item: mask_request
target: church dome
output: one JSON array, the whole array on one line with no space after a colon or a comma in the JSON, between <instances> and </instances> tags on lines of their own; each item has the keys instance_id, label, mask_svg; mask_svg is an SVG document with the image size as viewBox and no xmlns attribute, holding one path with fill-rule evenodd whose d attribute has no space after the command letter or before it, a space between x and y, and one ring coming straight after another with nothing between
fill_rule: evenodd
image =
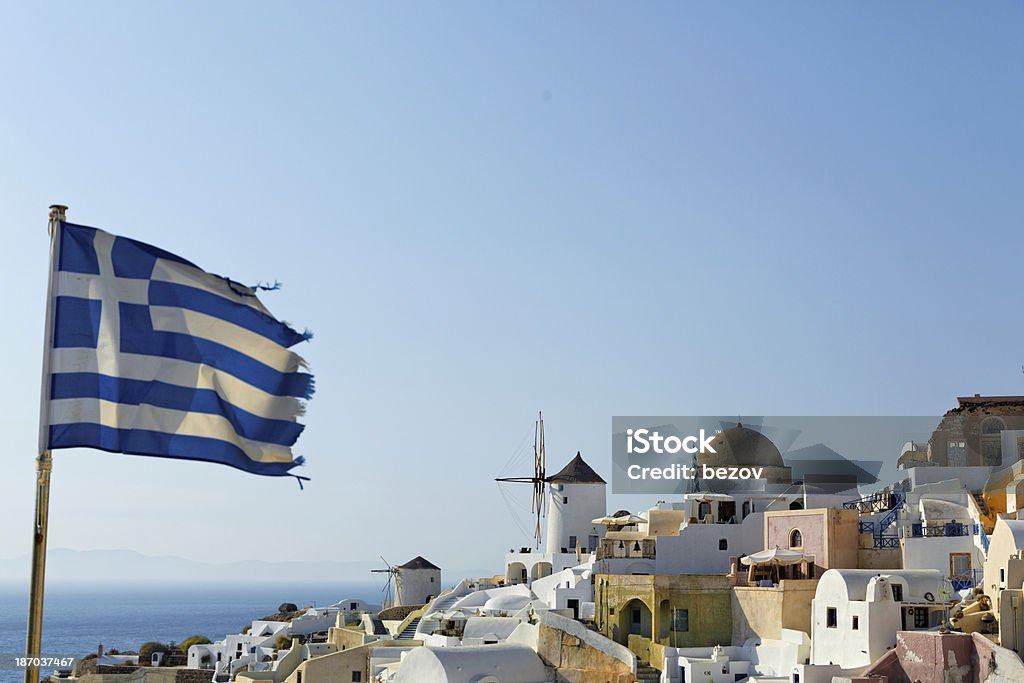
<instances>
[{"instance_id":1,"label":"church dome","mask_svg":"<svg viewBox=\"0 0 1024 683\"><path fill-rule=\"evenodd\" d=\"M697 464L712 467L729 466L786 467L778 449L770 439L759 432L738 424L734 427L723 431L716 435L711 443L716 453L702 453L697 455Z\"/></svg>"}]
</instances>

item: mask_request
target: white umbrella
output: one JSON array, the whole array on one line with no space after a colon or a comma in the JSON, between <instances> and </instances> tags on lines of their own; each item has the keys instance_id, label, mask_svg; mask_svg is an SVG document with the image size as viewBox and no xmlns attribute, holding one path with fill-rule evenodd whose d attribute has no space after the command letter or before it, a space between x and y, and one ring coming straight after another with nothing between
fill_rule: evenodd
<instances>
[{"instance_id":1,"label":"white umbrella","mask_svg":"<svg viewBox=\"0 0 1024 683\"><path fill-rule=\"evenodd\" d=\"M683 495L684 500L711 501L734 501L735 497L725 494L710 492L696 492Z\"/></svg>"},{"instance_id":2,"label":"white umbrella","mask_svg":"<svg viewBox=\"0 0 1024 683\"><path fill-rule=\"evenodd\" d=\"M619 525L625 525L645 523L649 520L634 514L630 514L614 518L614 524Z\"/></svg>"},{"instance_id":3,"label":"white umbrella","mask_svg":"<svg viewBox=\"0 0 1024 683\"><path fill-rule=\"evenodd\" d=\"M799 563L808 557L801 552L787 549L781 549L778 545L773 548L761 551L745 556L740 560L744 565L761 564L772 564L787 565Z\"/></svg>"}]
</instances>

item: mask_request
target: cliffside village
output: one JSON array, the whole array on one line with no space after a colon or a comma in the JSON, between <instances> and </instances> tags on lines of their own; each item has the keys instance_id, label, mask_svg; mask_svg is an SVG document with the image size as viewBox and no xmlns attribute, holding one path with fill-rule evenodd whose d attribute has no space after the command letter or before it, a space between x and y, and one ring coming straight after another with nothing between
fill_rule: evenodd
<instances>
[{"instance_id":1,"label":"cliffside village","mask_svg":"<svg viewBox=\"0 0 1024 683\"><path fill-rule=\"evenodd\" d=\"M1024 461L1024 397L976 396L959 398L926 443L907 442L897 454L899 478L870 494L796 481L774 442L755 429L739 423L717 434L715 452L697 456L699 465L763 468L764 477L756 482L717 481L644 510L608 511L605 479L578 454L545 480L546 530L541 548L511 548L499 576L461 579L452 589L442 589L442 570L422 556L392 569L395 597L384 607L353 599L310 609L288 621L256 620L244 632L188 648L187 662L136 662L103 655L55 677L89 683L187 683L235 681L239 683L629 683L640 680L667 683L799 683L1024 681L1024 556Z\"/></svg>"}]
</instances>

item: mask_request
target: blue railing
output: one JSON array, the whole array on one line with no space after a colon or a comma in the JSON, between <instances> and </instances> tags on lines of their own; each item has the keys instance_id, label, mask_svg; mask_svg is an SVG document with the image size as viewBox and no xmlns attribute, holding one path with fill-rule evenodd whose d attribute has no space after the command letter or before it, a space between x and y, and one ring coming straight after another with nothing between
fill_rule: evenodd
<instances>
[{"instance_id":1,"label":"blue railing","mask_svg":"<svg viewBox=\"0 0 1024 683\"><path fill-rule=\"evenodd\" d=\"M983 525L975 525L979 527L982 546L985 552L986 557L989 549L989 539L986 533Z\"/></svg>"},{"instance_id":2,"label":"blue railing","mask_svg":"<svg viewBox=\"0 0 1024 683\"><path fill-rule=\"evenodd\" d=\"M976 525L957 523L952 523L933 525L924 525L920 523L911 524L912 537L964 537L973 535L976 531Z\"/></svg>"},{"instance_id":3,"label":"blue railing","mask_svg":"<svg viewBox=\"0 0 1024 683\"><path fill-rule=\"evenodd\" d=\"M905 501L905 494L899 490L895 492L879 492L857 500L843 503L844 509L856 509L862 514L887 512L880 520L859 521L858 526L859 533L869 533L873 535L873 548L899 548L899 537L895 535L885 535L885 531L899 519L900 510Z\"/></svg>"},{"instance_id":4,"label":"blue railing","mask_svg":"<svg viewBox=\"0 0 1024 683\"><path fill-rule=\"evenodd\" d=\"M957 591L982 585L983 571L979 568L973 568L971 572L970 576L964 576L950 577L950 582L954 590Z\"/></svg>"}]
</instances>

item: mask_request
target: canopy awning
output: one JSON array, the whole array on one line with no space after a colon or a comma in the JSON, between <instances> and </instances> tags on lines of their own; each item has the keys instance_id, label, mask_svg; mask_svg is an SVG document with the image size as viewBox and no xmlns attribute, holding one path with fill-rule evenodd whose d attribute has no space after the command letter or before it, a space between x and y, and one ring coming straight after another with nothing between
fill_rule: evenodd
<instances>
[{"instance_id":1,"label":"canopy awning","mask_svg":"<svg viewBox=\"0 0 1024 683\"><path fill-rule=\"evenodd\" d=\"M683 496L684 500L693 501L735 501L734 497L726 494L707 492L695 492L693 493L688 493Z\"/></svg>"},{"instance_id":2,"label":"canopy awning","mask_svg":"<svg viewBox=\"0 0 1024 683\"><path fill-rule=\"evenodd\" d=\"M773 548L761 551L746 556L740 559L744 565L765 564L771 564L786 565L795 564L811 558L802 552L788 549L781 549L778 545Z\"/></svg>"},{"instance_id":3,"label":"canopy awning","mask_svg":"<svg viewBox=\"0 0 1024 683\"><path fill-rule=\"evenodd\" d=\"M622 526L634 524L646 523L649 520L636 515L630 514L617 517L609 516L600 517L592 520L592 524L600 524L610 526Z\"/></svg>"}]
</instances>

